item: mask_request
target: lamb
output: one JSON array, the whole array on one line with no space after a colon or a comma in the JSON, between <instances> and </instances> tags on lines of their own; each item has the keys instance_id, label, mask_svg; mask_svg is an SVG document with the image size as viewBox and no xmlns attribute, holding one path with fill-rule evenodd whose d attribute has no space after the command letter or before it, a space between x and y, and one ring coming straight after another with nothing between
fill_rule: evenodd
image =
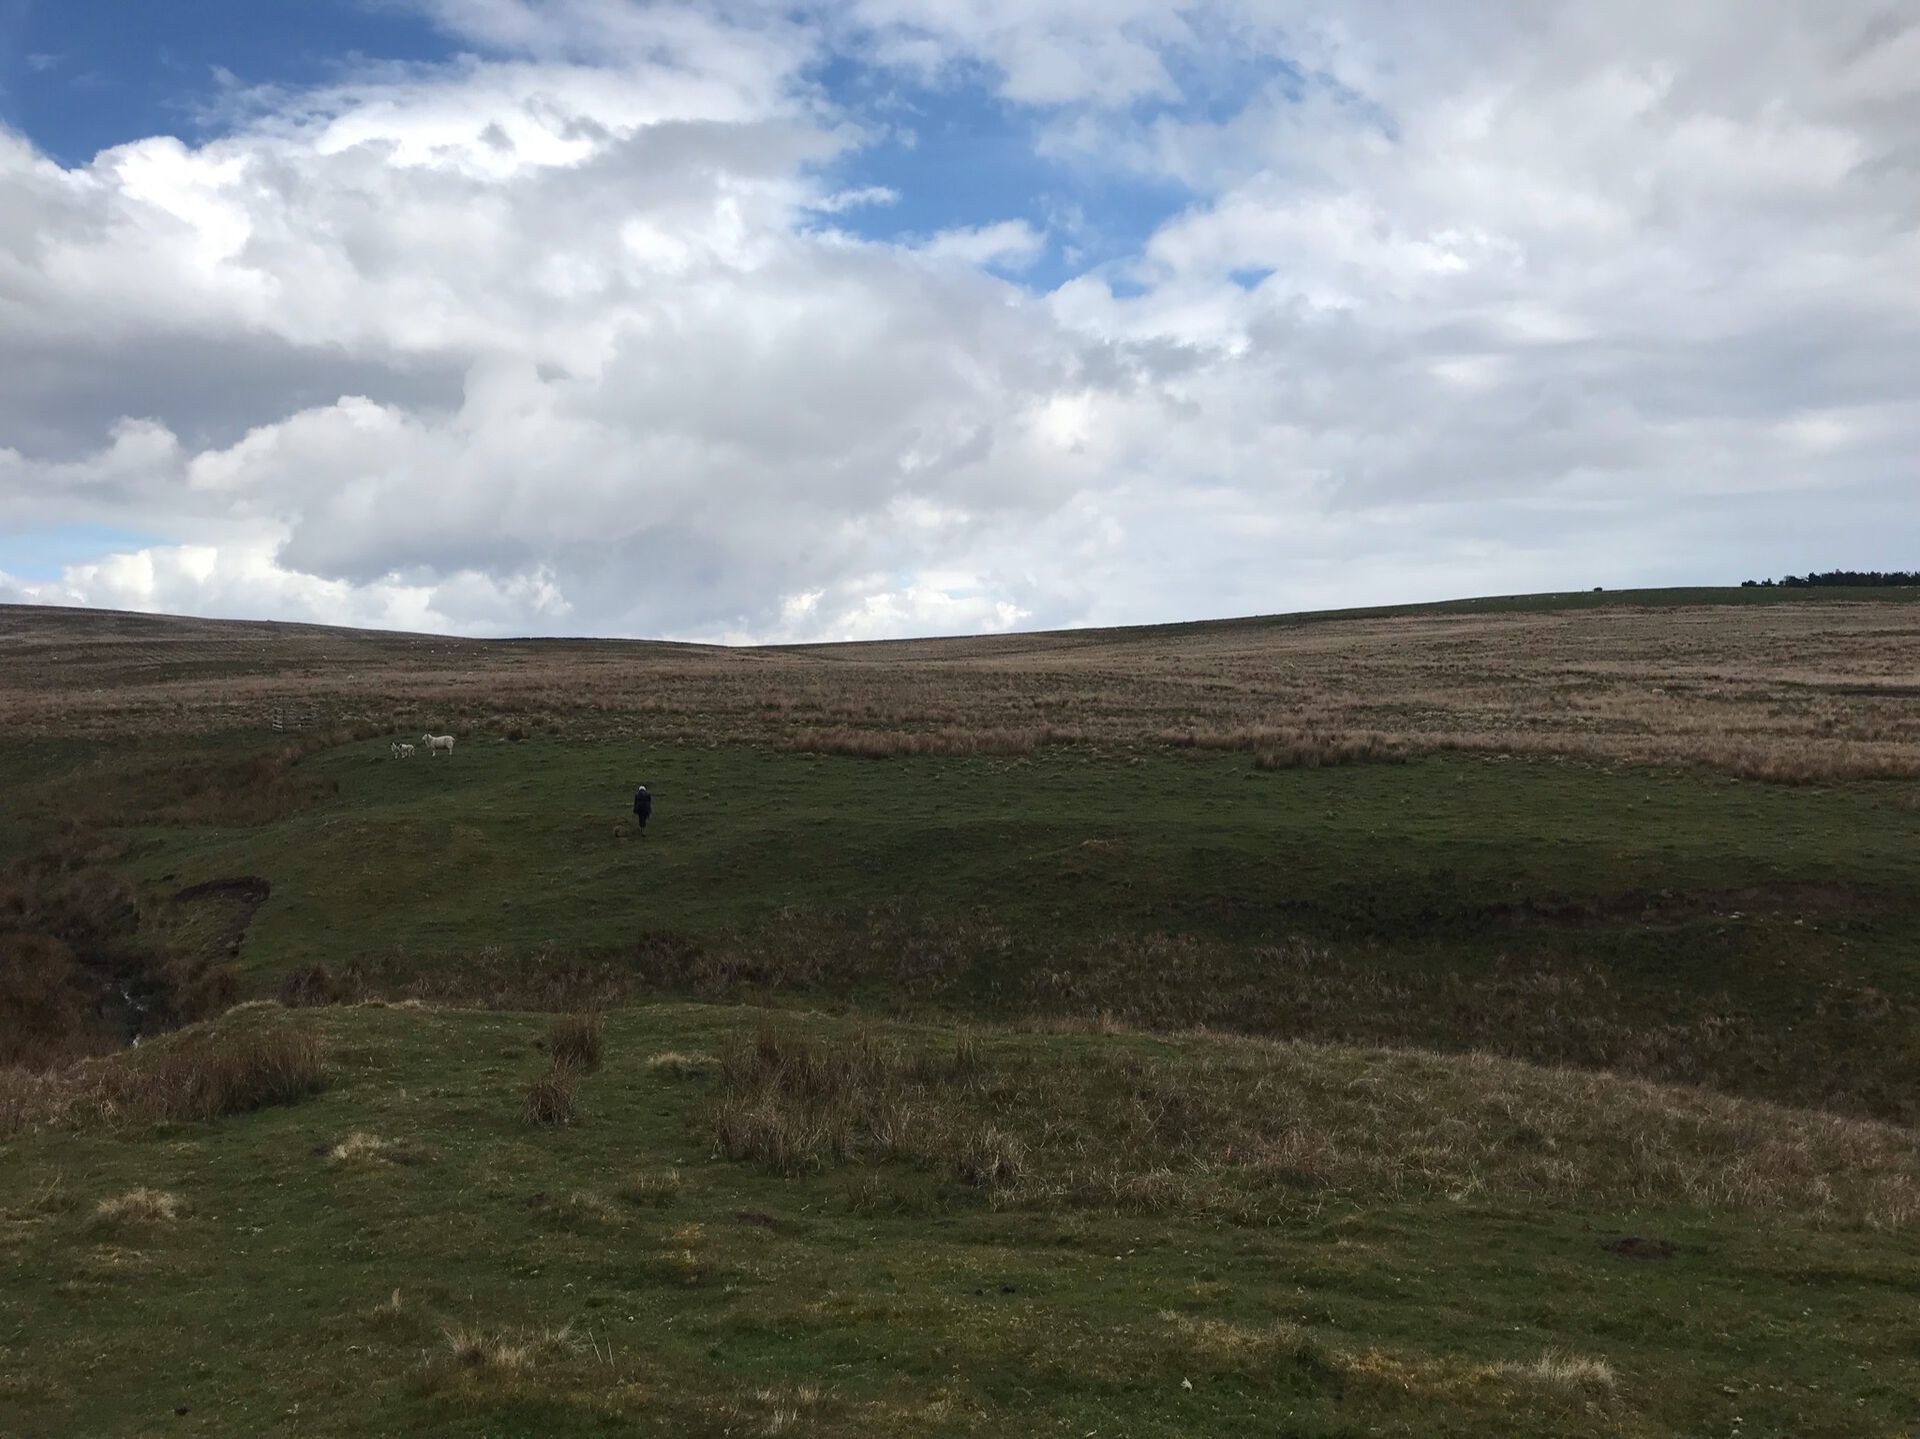
<instances>
[{"instance_id":1,"label":"lamb","mask_svg":"<svg viewBox=\"0 0 1920 1439\"><path fill-rule=\"evenodd\" d=\"M395 742L390 745L392 756L397 759L403 759L412 756L415 752L415 745L408 743Z\"/></svg>"},{"instance_id":2,"label":"lamb","mask_svg":"<svg viewBox=\"0 0 1920 1439\"><path fill-rule=\"evenodd\" d=\"M428 745L429 756L438 751L443 751L451 758L454 746L454 738L451 734L438 736L423 733L422 740Z\"/></svg>"}]
</instances>

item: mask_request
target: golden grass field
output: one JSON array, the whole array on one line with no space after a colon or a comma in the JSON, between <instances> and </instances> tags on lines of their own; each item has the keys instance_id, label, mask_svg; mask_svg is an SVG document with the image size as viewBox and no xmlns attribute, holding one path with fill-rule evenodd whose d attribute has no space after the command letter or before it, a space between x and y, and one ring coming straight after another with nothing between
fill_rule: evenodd
<instances>
[{"instance_id":1,"label":"golden grass field","mask_svg":"<svg viewBox=\"0 0 1920 1439\"><path fill-rule=\"evenodd\" d=\"M15 607L0 608L0 721L18 736L211 731L265 725L276 710L321 724L397 731L519 728L597 736L640 727L652 738L743 740L850 754L1020 752L1059 741L1109 746L1192 744L1264 751L1278 764L1444 750L1558 754L1603 760L1705 766L1749 777L1791 781L1920 776L1920 606L1811 595L1769 604L1697 603L1719 591L1633 594L1576 608L1438 609L1047 634L792 648L735 649L629 641L495 641Z\"/></svg>"}]
</instances>

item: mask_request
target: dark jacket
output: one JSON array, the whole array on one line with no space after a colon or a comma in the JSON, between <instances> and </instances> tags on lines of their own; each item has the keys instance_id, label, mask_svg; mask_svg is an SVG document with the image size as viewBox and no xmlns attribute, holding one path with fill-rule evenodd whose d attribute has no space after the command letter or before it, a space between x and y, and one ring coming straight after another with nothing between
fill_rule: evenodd
<instances>
[{"instance_id":1,"label":"dark jacket","mask_svg":"<svg viewBox=\"0 0 1920 1439\"><path fill-rule=\"evenodd\" d=\"M635 794L633 804L633 810L636 816L643 822L650 816L652 802L650 794L644 787L640 787Z\"/></svg>"}]
</instances>

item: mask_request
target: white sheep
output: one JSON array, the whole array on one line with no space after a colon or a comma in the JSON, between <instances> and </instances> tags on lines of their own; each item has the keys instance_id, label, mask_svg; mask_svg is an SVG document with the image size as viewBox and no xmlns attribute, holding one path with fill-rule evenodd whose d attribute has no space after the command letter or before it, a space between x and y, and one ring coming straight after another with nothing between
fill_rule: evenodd
<instances>
[{"instance_id":1,"label":"white sheep","mask_svg":"<svg viewBox=\"0 0 1920 1439\"><path fill-rule=\"evenodd\" d=\"M428 747L429 756L438 751L443 751L451 758L454 746L454 738L451 734L438 736L423 733L422 740Z\"/></svg>"}]
</instances>

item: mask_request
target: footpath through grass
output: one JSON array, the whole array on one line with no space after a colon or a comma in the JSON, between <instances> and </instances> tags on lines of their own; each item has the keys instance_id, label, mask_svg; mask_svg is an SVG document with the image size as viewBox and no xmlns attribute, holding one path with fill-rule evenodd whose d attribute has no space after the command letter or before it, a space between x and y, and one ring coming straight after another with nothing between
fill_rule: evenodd
<instances>
[{"instance_id":1,"label":"footpath through grass","mask_svg":"<svg viewBox=\"0 0 1920 1439\"><path fill-rule=\"evenodd\" d=\"M1111 1035L983 1035L957 1049L953 1031L785 1016L775 1050L755 1041L755 1012L681 1005L609 1015L602 1067L580 1079L577 1124L530 1127L521 1096L543 1065L547 1017L391 1008L234 1012L220 1026L291 1025L326 1036L332 1082L314 1098L209 1122L32 1133L0 1142L0 1429L7 1434L757 1434L1498 1435L1904 1435L1920 1380L1909 1320L1920 1291L1910 1160L1893 1132L1598 1080L1577 1094L1548 1073L1482 1063ZM793 1163L717 1158L714 1112L764 1054L833 1068L877 1043L904 1057L910 1127L890 1136L866 1121ZM931 1140L952 1106L994 1109L1017 1159L996 1175L954 1167ZM1715 1146L1747 1129L1791 1142L1747 1190L1690 1200L1686 1171L1712 1175ZM1203 1105L1253 1094L1273 1084L1242 1125L1281 1146L1202 1163L1215 1132ZM1411 1143L1367 1115L1392 1117L1409 1084L1458 1121ZM1552 1192L1555 1156L1594 1164L1624 1156L1588 1198ZM1778 1208L1797 1183L1872 1175L1880 1187ZM1076 1183L1104 1169L1142 1181L1129 1198ZM1185 1115L1144 1107L1159 1085L1201 1106ZM1291 1118L1317 1138L1321 1156L1284 1148ZM1249 1201L1236 1212L1206 1200L1221 1183ZM1631 1162L1636 1130L1665 1161Z\"/></svg>"}]
</instances>

